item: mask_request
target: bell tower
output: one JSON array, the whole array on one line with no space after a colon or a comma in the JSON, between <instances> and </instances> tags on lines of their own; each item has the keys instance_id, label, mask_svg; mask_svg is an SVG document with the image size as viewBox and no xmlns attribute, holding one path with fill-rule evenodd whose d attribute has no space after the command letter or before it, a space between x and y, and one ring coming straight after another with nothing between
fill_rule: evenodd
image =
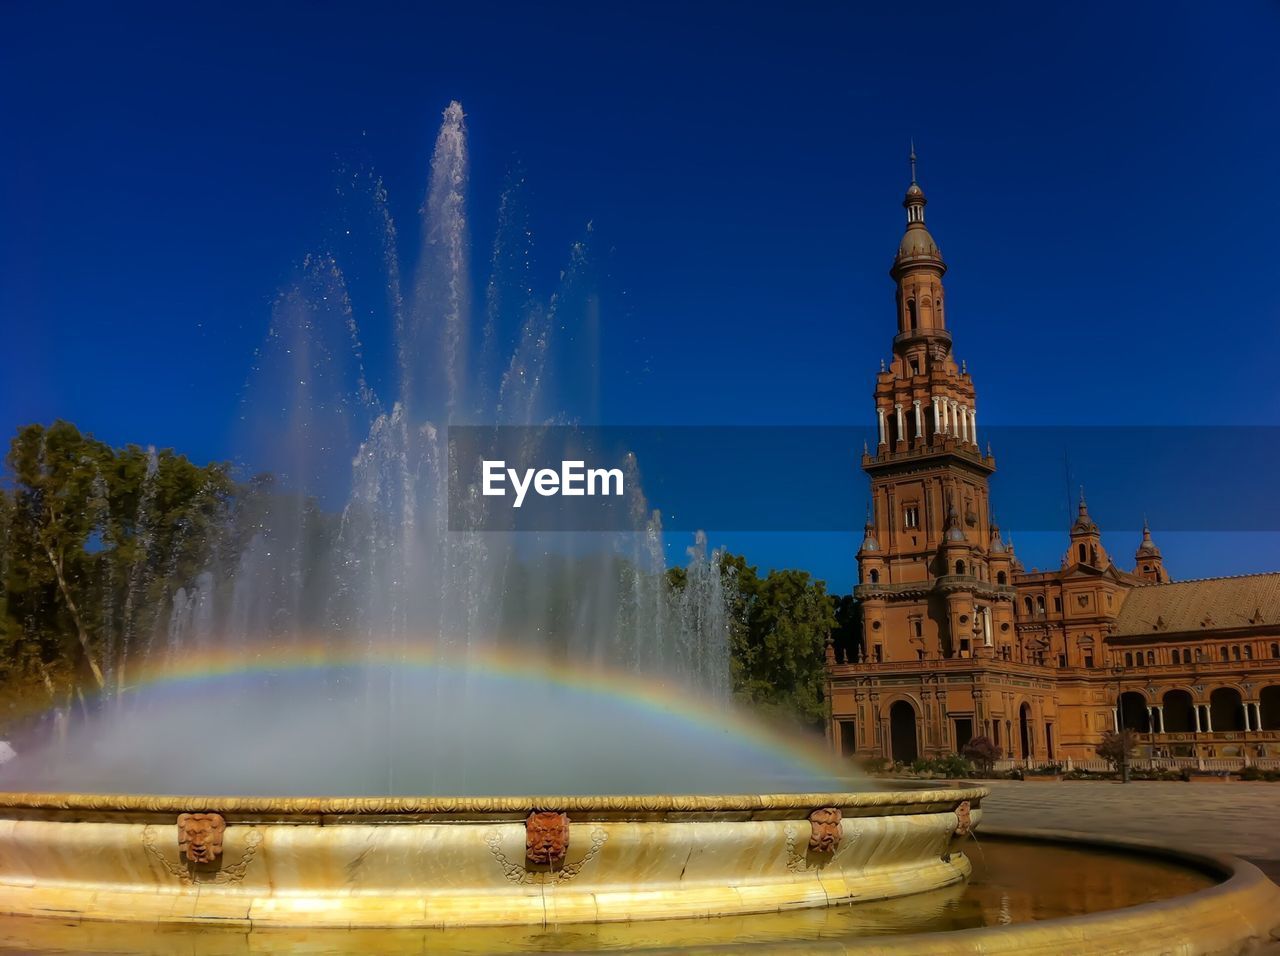
<instances>
[{"instance_id":1,"label":"bell tower","mask_svg":"<svg viewBox=\"0 0 1280 956\"><path fill-rule=\"evenodd\" d=\"M896 332L892 341L892 359L878 374L873 395L877 426L877 446L863 455L862 466L871 478L872 509L859 559L864 651L869 660L902 661L1001 655L1014 642L1012 597L1007 554L990 517L988 478L995 470L994 458L979 447L974 383L964 364L954 360L943 282L947 267L925 221L926 197L917 180L914 146L910 154L912 178L904 199L907 225L889 273L895 284Z\"/></svg>"}]
</instances>

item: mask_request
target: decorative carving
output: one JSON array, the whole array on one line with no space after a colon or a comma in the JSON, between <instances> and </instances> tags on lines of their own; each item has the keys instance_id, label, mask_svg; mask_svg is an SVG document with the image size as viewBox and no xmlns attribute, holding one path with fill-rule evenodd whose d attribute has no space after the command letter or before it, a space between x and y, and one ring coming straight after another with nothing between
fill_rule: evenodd
<instances>
[{"instance_id":1,"label":"decorative carving","mask_svg":"<svg viewBox=\"0 0 1280 956\"><path fill-rule=\"evenodd\" d=\"M971 806L970 801L965 800L960 802L955 811L957 822L955 832L955 836L959 838L963 838L971 835L972 831Z\"/></svg>"},{"instance_id":2,"label":"decorative carving","mask_svg":"<svg viewBox=\"0 0 1280 956\"><path fill-rule=\"evenodd\" d=\"M811 832L808 845L810 850L823 853L831 853L836 850L842 838L842 813L839 808L827 807L815 810L808 815L811 826Z\"/></svg>"},{"instance_id":3,"label":"decorative carving","mask_svg":"<svg viewBox=\"0 0 1280 956\"><path fill-rule=\"evenodd\" d=\"M225 819L218 813L181 813L177 819L178 843L180 852L190 864L210 864L216 862L223 852L223 838L226 827Z\"/></svg>"},{"instance_id":4,"label":"decorative carving","mask_svg":"<svg viewBox=\"0 0 1280 956\"><path fill-rule=\"evenodd\" d=\"M814 824L811 817L811 830L810 843L806 853L799 850L800 831L794 824L788 823L784 831L785 836L786 868L796 874L824 868L830 865L856 843L863 833L856 824L850 833L844 833L842 824L838 821L833 825L839 829L840 834L831 846L831 853L814 848L812 843L813 839L812 828Z\"/></svg>"},{"instance_id":5,"label":"decorative carving","mask_svg":"<svg viewBox=\"0 0 1280 956\"><path fill-rule=\"evenodd\" d=\"M528 813L529 797L257 797L221 796L217 798L163 795L8 792L0 794L0 808L73 812L76 816L144 813L175 814L186 812L193 803L211 807L223 815L279 817L329 815L348 817L406 814L491 814ZM716 795L562 796L538 798L574 814L649 812L702 812L715 814L731 811L808 810L815 806L838 806L842 808L917 807L930 804L950 804L958 797L978 798L987 794L981 787L963 790L885 791ZM878 693L869 696L878 701Z\"/></svg>"},{"instance_id":6,"label":"decorative carving","mask_svg":"<svg viewBox=\"0 0 1280 956\"><path fill-rule=\"evenodd\" d=\"M168 874L177 879L184 885L224 885L240 883L244 878L247 870L263 841L262 834L255 829L249 831L245 839L245 849L238 863L209 872L212 868L206 863L193 862L187 858L185 848L181 847L179 861L175 862L167 858L156 842L155 828L148 824L143 831L143 846L159 863Z\"/></svg>"},{"instance_id":7,"label":"decorative carving","mask_svg":"<svg viewBox=\"0 0 1280 956\"><path fill-rule=\"evenodd\" d=\"M563 863L568 849L570 836L569 819L566 813L551 811L535 811L529 815L526 821L526 859L532 864L555 866Z\"/></svg>"},{"instance_id":8,"label":"decorative carving","mask_svg":"<svg viewBox=\"0 0 1280 956\"><path fill-rule=\"evenodd\" d=\"M608 837L604 830L597 828L592 831L590 848L582 860L549 871L529 870L526 865L513 862L508 858L502 848L500 835L493 830L484 837L491 853L502 869L505 878L510 882L523 885L535 884L540 885L565 883L575 878L587 864L593 860L607 841Z\"/></svg>"}]
</instances>

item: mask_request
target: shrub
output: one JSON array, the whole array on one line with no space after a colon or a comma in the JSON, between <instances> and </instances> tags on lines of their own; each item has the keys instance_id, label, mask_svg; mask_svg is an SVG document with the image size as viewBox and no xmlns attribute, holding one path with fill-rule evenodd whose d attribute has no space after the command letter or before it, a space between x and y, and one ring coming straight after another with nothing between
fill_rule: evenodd
<instances>
[{"instance_id":1,"label":"shrub","mask_svg":"<svg viewBox=\"0 0 1280 956\"><path fill-rule=\"evenodd\" d=\"M966 743L961 752L964 757L971 761L987 776L991 773L995 761L1002 756L1001 749L985 736L979 736L971 739Z\"/></svg>"},{"instance_id":2,"label":"shrub","mask_svg":"<svg viewBox=\"0 0 1280 956\"><path fill-rule=\"evenodd\" d=\"M1132 731L1127 729L1117 732L1103 732L1101 742L1094 748L1097 755L1111 763L1113 767L1118 768L1132 757L1138 744L1137 735Z\"/></svg>"}]
</instances>

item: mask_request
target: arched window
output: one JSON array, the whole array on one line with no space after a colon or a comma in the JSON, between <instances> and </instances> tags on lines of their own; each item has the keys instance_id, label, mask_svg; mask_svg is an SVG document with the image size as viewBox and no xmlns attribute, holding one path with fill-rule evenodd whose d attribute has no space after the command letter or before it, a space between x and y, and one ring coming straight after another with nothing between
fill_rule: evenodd
<instances>
[{"instance_id":1,"label":"arched window","mask_svg":"<svg viewBox=\"0 0 1280 956\"><path fill-rule=\"evenodd\" d=\"M877 569L871 569L869 572L869 581L873 584L877 584L879 580L879 573Z\"/></svg>"},{"instance_id":2,"label":"arched window","mask_svg":"<svg viewBox=\"0 0 1280 956\"><path fill-rule=\"evenodd\" d=\"M1244 648L1244 656L1246 660L1253 660L1253 649L1251 645L1245 645Z\"/></svg>"},{"instance_id":3,"label":"arched window","mask_svg":"<svg viewBox=\"0 0 1280 956\"><path fill-rule=\"evenodd\" d=\"M999 585L1003 585L1007 584L1007 577L1006 572L1002 571L997 572L997 582Z\"/></svg>"},{"instance_id":4,"label":"arched window","mask_svg":"<svg viewBox=\"0 0 1280 956\"><path fill-rule=\"evenodd\" d=\"M1037 596L1036 603L1037 601L1037 611L1040 615L1045 613L1045 602L1043 596Z\"/></svg>"},{"instance_id":5,"label":"arched window","mask_svg":"<svg viewBox=\"0 0 1280 956\"><path fill-rule=\"evenodd\" d=\"M907 306L908 326L909 330L916 330L918 327L918 322L917 307L914 298L907 300Z\"/></svg>"},{"instance_id":6,"label":"arched window","mask_svg":"<svg viewBox=\"0 0 1280 956\"><path fill-rule=\"evenodd\" d=\"M1146 653L1146 662L1149 666L1153 666L1155 663L1155 656L1154 651L1148 650Z\"/></svg>"},{"instance_id":7,"label":"arched window","mask_svg":"<svg viewBox=\"0 0 1280 956\"><path fill-rule=\"evenodd\" d=\"M1273 642L1270 647L1271 647L1271 657L1276 659L1280 659L1280 643L1275 643Z\"/></svg>"},{"instance_id":8,"label":"arched window","mask_svg":"<svg viewBox=\"0 0 1280 956\"><path fill-rule=\"evenodd\" d=\"M1233 659L1237 661L1241 660L1241 647L1238 645L1233 645L1232 648L1232 653Z\"/></svg>"},{"instance_id":9,"label":"arched window","mask_svg":"<svg viewBox=\"0 0 1280 956\"><path fill-rule=\"evenodd\" d=\"M957 575L961 575L965 574L965 565L963 560L957 560L955 567L955 572Z\"/></svg>"},{"instance_id":10,"label":"arched window","mask_svg":"<svg viewBox=\"0 0 1280 956\"><path fill-rule=\"evenodd\" d=\"M1229 652L1228 647L1224 645L1220 649L1220 657L1221 661L1225 662L1229 662Z\"/></svg>"},{"instance_id":11,"label":"arched window","mask_svg":"<svg viewBox=\"0 0 1280 956\"><path fill-rule=\"evenodd\" d=\"M1085 563L1087 559L1087 551L1085 543L1078 544L1078 558L1080 563Z\"/></svg>"},{"instance_id":12,"label":"arched window","mask_svg":"<svg viewBox=\"0 0 1280 956\"><path fill-rule=\"evenodd\" d=\"M1125 662L1125 666L1131 667L1133 664L1133 657L1131 652L1126 652L1124 656Z\"/></svg>"},{"instance_id":13,"label":"arched window","mask_svg":"<svg viewBox=\"0 0 1280 956\"><path fill-rule=\"evenodd\" d=\"M1024 599L1026 613L1029 615L1034 612L1034 607L1032 598L1029 596ZM1280 653L1273 656L1280 657ZM1276 648L1276 645L1272 646Z\"/></svg>"}]
</instances>

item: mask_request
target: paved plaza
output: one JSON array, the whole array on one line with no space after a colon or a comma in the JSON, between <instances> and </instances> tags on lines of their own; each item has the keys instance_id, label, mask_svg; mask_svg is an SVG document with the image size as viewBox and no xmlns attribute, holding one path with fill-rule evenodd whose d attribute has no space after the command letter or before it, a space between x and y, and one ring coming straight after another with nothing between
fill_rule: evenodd
<instances>
[{"instance_id":1,"label":"paved plaza","mask_svg":"<svg viewBox=\"0 0 1280 956\"><path fill-rule=\"evenodd\" d=\"M997 780L977 782L992 789L991 796L983 803L983 826L1058 829L1163 842L1176 846L1230 853L1250 860L1280 883L1280 783L1254 782L1217 783L1076 781L1041 783Z\"/></svg>"}]
</instances>

